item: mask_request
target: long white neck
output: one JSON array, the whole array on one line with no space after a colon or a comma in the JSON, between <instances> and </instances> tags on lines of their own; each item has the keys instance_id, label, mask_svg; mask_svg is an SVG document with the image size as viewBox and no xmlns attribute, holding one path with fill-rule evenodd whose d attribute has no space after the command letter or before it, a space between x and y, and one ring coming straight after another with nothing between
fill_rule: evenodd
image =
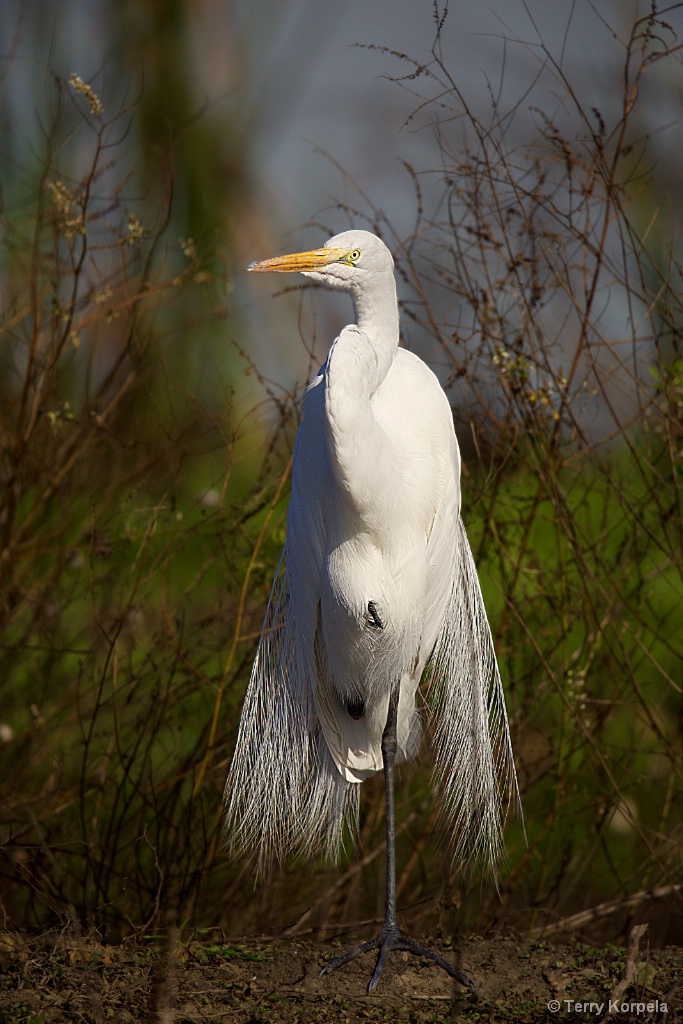
<instances>
[{"instance_id":1,"label":"long white neck","mask_svg":"<svg viewBox=\"0 0 683 1024\"><path fill-rule=\"evenodd\" d=\"M390 456L386 437L374 418L371 399L386 377L395 358L398 346L399 324L395 286L392 275L372 294L358 293L353 296L357 323L343 330L330 350L326 366L325 383L325 398L328 452L335 476L358 514L372 531L379 532L385 529L388 515L387 502L392 500L391 488L384 478L388 470L387 460Z\"/></svg>"},{"instance_id":2,"label":"long white neck","mask_svg":"<svg viewBox=\"0 0 683 1024\"><path fill-rule=\"evenodd\" d=\"M399 317L396 290L393 273L382 282L382 286L371 291L361 291L352 295L357 326L365 337L375 356L374 362L368 354L367 376L365 382L368 391L371 395L385 378L395 357L399 338Z\"/></svg>"}]
</instances>

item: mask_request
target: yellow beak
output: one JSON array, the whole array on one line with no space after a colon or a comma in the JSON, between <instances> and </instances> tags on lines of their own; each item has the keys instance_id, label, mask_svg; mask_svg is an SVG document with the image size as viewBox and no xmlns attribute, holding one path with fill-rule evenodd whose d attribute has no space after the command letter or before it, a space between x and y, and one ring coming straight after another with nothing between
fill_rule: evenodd
<instances>
[{"instance_id":1,"label":"yellow beak","mask_svg":"<svg viewBox=\"0 0 683 1024\"><path fill-rule=\"evenodd\" d=\"M330 264L337 262L348 252L344 249L322 247L324 248L303 252L285 255L250 264L246 269L251 272L300 272L315 271Z\"/></svg>"}]
</instances>

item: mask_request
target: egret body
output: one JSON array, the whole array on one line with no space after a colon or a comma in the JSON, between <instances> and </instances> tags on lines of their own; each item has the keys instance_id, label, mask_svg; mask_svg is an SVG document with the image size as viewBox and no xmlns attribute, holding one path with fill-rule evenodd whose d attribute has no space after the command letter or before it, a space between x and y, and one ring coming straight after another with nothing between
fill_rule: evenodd
<instances>
[{"instance_id":1,"label":"egret body","mask_svg":"<svg viewBox=\"0 0 683 1024\"><path fill-rule=\"evenodd\" d=\"M295 447L285 550L276 576L242 714L238 738L226 788L226 823L235 849L258 848L262 867L295 851L336 853L347 822L353 830L358 813L359 783L377 771L384 770L387 808L387 905L383 931L325 966L327 972L369 948L381 948L368 991L375 987L391 948L407 949L434 960L460 982L470 984L469 979L439 955L407 939L398 928L395 900L394 813L394 765L418 754L426 703L434 752L434 787L453 829L455 854L462 859L481 858L494 862L501 849L503 823L516 783L502 687L477 575L460 513L460 457L449 403L434 373L415 355L399 346L399 318L392 256L382 241L370 232L352 230L332 237L323 248L251 264L250 272L300 272L319 284L351 293L356 323L344 328L331 346L326 362L307 388ZM418 688L429 663L424 697Z\"/></svg>"}]
</instances>

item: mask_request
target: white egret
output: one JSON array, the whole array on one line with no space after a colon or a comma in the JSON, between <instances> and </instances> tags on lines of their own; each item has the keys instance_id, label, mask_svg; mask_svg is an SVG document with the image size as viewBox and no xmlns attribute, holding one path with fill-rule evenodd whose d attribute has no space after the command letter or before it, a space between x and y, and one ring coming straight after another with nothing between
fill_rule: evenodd
<instances>
[{"instance_id":1,"label":"white egret","mask_svg":"<svg viewBox=\"0 0 683 1024\"><path fill-rule=\"evenodd\" d=\"M368 991L375 988L391 949L404 949L432 959L461 983L471 985L470 979L442 957L405 937L399 930L395 897L394 764L417 756L426 704L435 754L433 784L454 833L454 853L462 860L480 857L494 863L502 847L502 827L516 783L504 698L479 582L460 513L460 457L449 403L435 375L417 356L399 346L399 319L392 254L380 239L367 231L351 230L331 238L323 248L250 264L249 271L298 272L323 285L351 293L357 322L344 328L332 345L324 366L308 386L295 445L285 547L273 588L241 718L238 738L226 788L226 820L233 850L258 849L261 868L296 851L336 853L346 826L357 823L359 782L383 768L385 777L387 858L386 915L381 933L325 965L324 974L372 947L381 949ZM424 701L417 688L427 667Z\"/></svg>"}]
</instances>

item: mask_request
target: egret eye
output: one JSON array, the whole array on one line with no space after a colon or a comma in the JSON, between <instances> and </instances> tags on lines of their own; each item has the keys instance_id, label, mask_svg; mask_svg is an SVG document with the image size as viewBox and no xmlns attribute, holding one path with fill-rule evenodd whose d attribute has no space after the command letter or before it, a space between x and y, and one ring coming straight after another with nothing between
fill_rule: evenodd
<instances>
[{"instance_id":1,"label":"egret eye","mask_svg":"<svg viewBox=\"0 0 683 1024\"><path fill-rule=\"evenodd\" d=\"M361 255L361 251L358 249L354 249L347 255L346 260L351 263L356 263L358 259L359 259Z\"/></svg>"}]
</instances>

